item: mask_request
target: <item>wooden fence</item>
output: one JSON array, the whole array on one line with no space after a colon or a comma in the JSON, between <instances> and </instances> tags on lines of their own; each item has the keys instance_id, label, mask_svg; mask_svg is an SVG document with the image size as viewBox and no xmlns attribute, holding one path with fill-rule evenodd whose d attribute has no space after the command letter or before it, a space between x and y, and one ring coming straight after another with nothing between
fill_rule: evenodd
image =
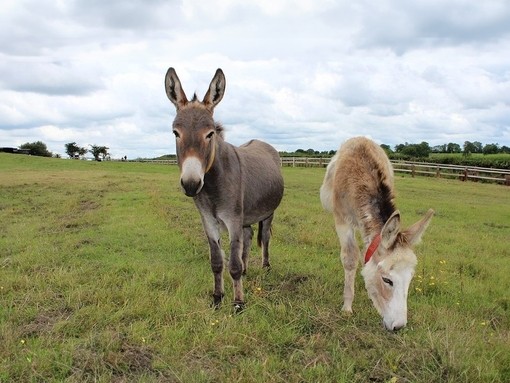
<instances>
[{"instance_id":1,"label":"wooden fence","mask_svg":"<svg viewBox=\"0 0 510 383\"><path fill-rule=\"evenodd\" d=\"M510 170L502 169L463 166L453 165L392 160L395 173L402 173L409 174L413 177L417 176L426 176L442 178L452 178L464 181L470 180L475 181L498 183L510 186ZM281 167L326 167L331 158L295 157L281 157ZM176 165L178 161L174 160L137 160L137 161L163 164Z\"/></svg>"},{"instance_id":2,"label":"wooden fence","mask_svg":"<svg viewBox=\"0 0 510 383\"><path fill-rule=\"evenodd\" d=\"M411 176L420 175L442 178L455 178L464 181L470 180L474 181L495 182L510 186L510 170L478 167L471 167L455 165L440 164L403 161L392 161L395 172L406 173L411 174Z\"/></svg>"},{"instance_id":3,"label":"wooden fence","mask_svg":"<svg viewBox=\"0 0 510 383\"><path fill-rule=\"evenodd\" d=\"M477 167L419 162L391 160L395 173L405 173L409 174L413 177L417 175L444 178L455 178L464 181L470 180L474 181L495 182L510 186L510 170L502 169ZM293 167L326 167L331 158L290 157L281 157L281 165Z\"/></svg>"}]
</instances>

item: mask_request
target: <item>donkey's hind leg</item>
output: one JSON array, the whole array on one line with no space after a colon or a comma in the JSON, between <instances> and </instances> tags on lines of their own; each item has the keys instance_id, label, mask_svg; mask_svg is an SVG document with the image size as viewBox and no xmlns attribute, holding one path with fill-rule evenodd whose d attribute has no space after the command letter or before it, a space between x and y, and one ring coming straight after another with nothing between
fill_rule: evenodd
<instances>
[{"instance_id":1,"label":"donkey's hind leg","mask_svg":"<svg viewBox=\"0 0 510 383\"><path fill-rule=\"evenodd\" d=\"M242 254L243 268L243 275L245 275L247 271L249 254L250 251L253 234L254 232L251 226L246 226L244 227L243 228L243 250Z\"/></svg>"},{"instance_id":2,"label":"donkey's hind leg","mask_svg":"<svg viewBox=\"0 0 510 383\"><path fill-rule=\"evenodd\" d=\"M271 229L272 221L274 216L272 213L270 216L263 220L259 222L259 226L257 240L258 245L262 248L262 259L263 257L262 265L265 269L270 267L269 258L269 243L271 235Z\"/></svg>"},{"instance_id":3,"label":"donkey's hind leg","mask_svg":"<svg viewBox=\"0 0 510 383\"><path fill-rule=\"evenodd\" d=\"M341 247L341 260L343 265L345 277L344 282L344 289L343 296L344 300L342 310L349 313L352 313L352 304L354 297L354 290L356 270L359 260L359 249L356 241L354 229L346 224L336 222L336 228L337 234L339 238Z\"/></svg>"}]
</instances>

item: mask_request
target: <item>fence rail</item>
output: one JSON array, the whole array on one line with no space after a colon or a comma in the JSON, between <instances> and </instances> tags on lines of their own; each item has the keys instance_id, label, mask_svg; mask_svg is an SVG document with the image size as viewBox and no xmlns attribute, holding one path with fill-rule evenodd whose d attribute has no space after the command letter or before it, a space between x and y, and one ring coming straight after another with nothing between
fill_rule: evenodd
<instances>
[{"instance_id":1,"label":"fence rail","mask_svg":"<svg viewBox=\"0 0 510 383\"><path fill-rule=\"evenodd\" d=\"M510 170L502 169L467 166L416 162L409 161L391 160L395 173L405 173L409 174L413 177L417 175L429 176L441 178L455 178L464 181L470 180L475 181L495 182L510 186ZM281 157L281 165L293 167L326 167L331 158L292 157Z\"/></svg>"},{"instance_id":2,"label":"fence rail","mask_svg":"<svg viewBox=\"0 0 510 383\"><path fill-rule=\"evenodd\" d=\"M474 181L495 182L510 186L510 170L478 167L418 162L394 160L392 162L395 173L400 173L409 174L413 177L418 175L435 177L440 178L454 178L463 181L469 180ZM309 157L280 157L281 167L326 167L331 158ZM175 158L170 160L136 160L139 162L144 162L161 164L176 165L177 163Z\"/></svg>"},{"instance_id":3,"label":"fence rail","mask_svg":"<svg viewBox=\"0 0 510 383\"><path fill-rule=\"evenodd\" d=\"M139 159L135 160L130 160L130 162L136 162L151 163L169 165L177 165L177 161L176 159L162 160L154 160L142 159Z\"/></svg>"}]
</instances>

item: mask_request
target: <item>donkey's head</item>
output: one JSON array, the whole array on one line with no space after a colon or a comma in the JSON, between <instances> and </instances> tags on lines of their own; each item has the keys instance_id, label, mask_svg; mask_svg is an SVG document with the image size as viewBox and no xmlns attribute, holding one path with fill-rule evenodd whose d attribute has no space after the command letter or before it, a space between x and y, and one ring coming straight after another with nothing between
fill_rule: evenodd
<instances>
[{"instance_id":1,"label":"donkey's head","mask_svg":"<svg viewBox=\"0 0 510 383\"><path fill-rule=\"evenodd\" d=\"M217 69L202 102L198 101L196 93L191 101L188 101L174 68L169 68L165 78L165 87L168 98L175 105L177 113L173 123L173 132L176 138L177 161L181 172L181 185L186 195L194 197L201 191L204 183L204 176L214 163L216 147L216 135L221 135L222 128L213 121L213 109L222 99L225 88L225 78L221 69Z\"/></svg>"},{"instance_id":2,"label":"donkey's head","mask_svg":"<svg viewBox=\"0 0 510 383\"><path fill-rule=\"evenodd\" d=\"M400 227L400 211L395 211L386 222L380 234L376 236L368 248L365 259L365 265L362 271L368 293L376 309L383 318L383 323L386 329L394 331L401 329L407 324L407 299L409 286L415 271L417 259L412 247L420 241L435 211L430 209L422 219L407 229L402 231Z\"/></svg>"}]
</instances>

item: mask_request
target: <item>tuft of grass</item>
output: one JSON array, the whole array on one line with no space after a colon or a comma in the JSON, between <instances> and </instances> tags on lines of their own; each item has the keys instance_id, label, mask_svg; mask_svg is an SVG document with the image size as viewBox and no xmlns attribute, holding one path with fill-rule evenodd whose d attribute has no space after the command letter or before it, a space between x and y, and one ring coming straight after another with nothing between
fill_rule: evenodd
<instances>
[{"instance_id":1,"label":"tuft of grass","mask_svg":"<svg viewBox=\"0 0 510 383\"><path fill-rule=\"evenodd\" d=\"M192 201L179 192L177 167L149 164L75 161L0 154L0 381L91 382L369 382L505 382L510 380L510 333L509 268L510 207L507 187L429 178L396 177L397 201L405 225L413 224L431 207L437 212L417 251L419 264L410 289L408 328L396 334L385 332L367 296L361 276L357 277L353 316L341 313L343 273L332 217L321 209L318 193L325 169L284 168L286 194L275 216L271 246L271 271L262 270L259 250L254 244L244 285L248 305L242 314L234 316L230 301L233 291L226 271L226 299L219 311L210 308L212 285L207 246L200 219Z\"/></svg>"}]
</instances>

